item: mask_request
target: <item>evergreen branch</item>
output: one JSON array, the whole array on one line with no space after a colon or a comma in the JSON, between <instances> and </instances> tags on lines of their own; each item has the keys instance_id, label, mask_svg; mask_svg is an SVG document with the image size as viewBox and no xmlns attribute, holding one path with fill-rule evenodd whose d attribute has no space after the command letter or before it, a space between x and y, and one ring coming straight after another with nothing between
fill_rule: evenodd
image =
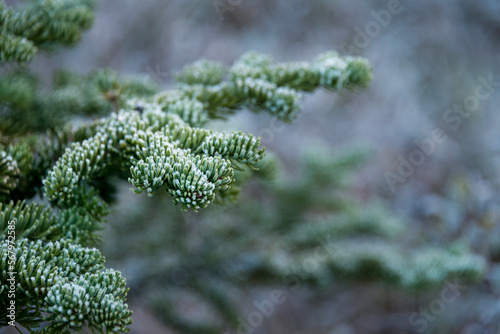
<instances>
[{"instance_id":1,"label":"evergreen branch","mask_svg":"<svg viewBox=\"0 0 500 334\"><path fill-rule=\"evenodd\" d=\"M197 61L190 65L184 67L184 69L179 73L174 76L177 82L186 84L190 85L199 84L206 86L211 85L216 85L222 82L223 78L224 78L225 70L223 66L217 63L209 61L205 59L202 59Z\"/></svg>"},{"instance_id":2,"label":"evergreen branch","mask_svg":"<svg viewBox=\"0 0 500 334\"><path fill-rule=\"evenodd\" d=\"M118 271L106 270L105 272L87 273L72 282L59 281L50 290L45 299L47 303L47 311L50 315L46 318L51 322L49 326L43 329L42 333L54 333L71 329L81 331L86 321L89 327L101 333L109 332L116 333L129 331L128 325L132 323L131 317L132 313L125 302L125 297L128 290L125 286L125 280Z\"/></svg>"},{"instance_id":3,"label":"evergreen branch","mask_svg":"<svg viewBox=\"0 0 500 334\"><path fill-rule=\"evenodd\" d=\"M7 151L1 149L0 145L0 201L8 195L12 190L16 188L19 180L19 173L20 173L17 162L11 155L9 155Z\"/></svg>"},{"instance_id":4,"label":"evergreen branch","mask_svg":"<svg viewBox=\"0 0 500 334\"><path fill-rule=\"evenodd\" d=\"M1 30L28 39L38 46L42 46L53 43L58 43L68 45L74 44L81 38L81 31L89 28L93 22L94 17L88 1L66 0L61 1L49 0L32 1L19 9L21 10L5 9L2 1L2 13Z\"/></svg>"},{"instance_id":5,"label":"evergreen branch","mask_svg":"<svg viewBox=\"0 0 500 334\"><path fill-rule=\"evenodd\" d=\"M17 144L11 143L5 151L7 155L6 159L14 162L17 167L15 187L10 189L8 198L4 195L0 195L0 202L6 202L9 198L15 201L32 197L35 193L39 192L42 185L42 178L49 167L53 165L56 161L63 153L66 147L73 141L81 141L89 136L92 132L92 127L83 127L76 129L68 127L64 129L56 129L45 134L40 134L25 136L16 140ZM6 175L4 171L0 171L0 175Z\"/></svg>"},{"instance_id":6,"label":"evergreen branch","mask_svg":"<svg viewBox=\"0 0 500 334\"><path fill-rule=\"evenodd\" d=\"M240 164L246 164L265 176L272 164L261 163L265 153L259 138L239 132L221 133L199 128L211 118L217 118L244 107L257 111L265 110L285 121L294 120L300 109L301 91L311 91L322 86L333 89L364 85L370 70L367 64L331 55L312 62L274 64L268 55L244 55L230 71L225 82L225 69L216 63L201 61L187 67L176 76L179 83L177 89L152 96L155 89L132 80L119 79L111 71L100 71L83 78L67 72L60 73L55 77L53 90L48 94L41 94L33 77L21 72L11 74L4 80L0 80L0 100L3 107L1 133L7 138L21 136L0 151L0 174L5 182L0 184L9 203L0 205L0 232L5 235L9 222L14 221L18 239L16 270L21 272L18 285L19 303L26 306L15 317L28 329L38 327L43 320L51 323L39 332L52 333L83 329L85 322L94 331L127 332L131 314L124 302L128 290L120 274L113 271L102 272L104 259L97 250L82 248L99 240L95 233L107 212L107 205L103 200L110 191L108 179L114 174L128 179L136 193L146 192L151 197L163 186L182 210L205 208L215 200L235 199L240 189L235 181L243 183L252 172L235 172ZM85 0L75 7L69 6L70 0L62 0L58 9L54 0L41 0L51 10L64 10L57 21L43 29L31 25L22 31L36 46L48 46L54 43L72 43L86 24ZM264 247L263 251L243 270L249 279L263 276L277 277L285 272L266 251L273 247ZM191 289L209 301L226 320L236 325L236 316L227 297L219 291L192 282ZM46 26L46 18L53 14L30 12L29 4L20 15L8 9L1 28L17 37L19 26L31 24L34 17ZM25 135L30 132L39 132L63 123L72 115L102 115L114 112L75 130L68 127L43 134ZM54 204L58 211L47 205L15 201L30 198L42 186L44 197ZM4 239L0 245L2 275L6 276L8 244ZM366 234L375 231L380 226L361 216L358 229L367 223ZM235 239L244 245L251 244L247 230ZM280 223L263 219L268 224L267 231L272 232ZM205 257L225 260L226 255L213 252ZM30 120L22 128L12 126L25 118ZM290 238L295 245L309 245L306 241ZM216 332L215 327L193 326L197 328ZM351 162L348 158L346 163L337 163L339 171ZM191 322L177 323L190 329ZM0 291L4 291L8 285L0 284ZM18 20L16 24L10 23L14 15ZM299 228L290 230L300 233Z\"/></svg>"},{"instance_id":7,"label":"evergreen branch","mask_svg":"<svg viewBox=\"0 0 500 334\"><path fill-rule=\"evenodd\" d=\"M288 123L296 117L301 108L300 104L302 96L300 91L311 92L319 87L323 87L333 90L339 90L343 88L362 88L367 86L372 79L371 68L365 59L353 57L340 57L336 52L328 52L321 55L313 62L274 63L270 57L254 52L250 52L241 56L231 68L228 82L222 81L223 73L220 65L205 60L185 68L176 78L182 83L176 90L162 93L157 97L155 102L161 104L163 110L178 114L192 126L202 126L209 118L218 118L225 112L238 109L244 106L256 111L265 110ZM214 79L210 82L211 74Z\"/></svg>"},{"instance_id":8,"label":"evergreen branch","mask_svg":"<svg viewBox=\"0 0 500 334\"><path fill-rule=\"evenodd\" d=\"M371 68L365 59L357 57L341 57L335 52L327 52L320 55L311 63L303 62L281 63L275 64L270 56L262 55L255 52L249 52L241 57L233 66L231 70L231 77L234 82L240 79L249 78L265 80L275 84L279 87L285 86L297 90L312 91L318 87L322 86L328 89L339 90L343 88L366 87L372 79Z\"/></svg>"},{"instance_id":9,"label":"evergreen branch","mask_svg":"<svg viewBox=\"0 0 500 334\"><path fill-rule=\"evenodd\" d=\"M208 121L209 113L204 107L203 103L197 100L184 98L180 100L173 101L166 106L166 107L162 109L168 113L176 114L180 116L184 121L194 127L202 126Z\"/></svg>"},{"instance_id":10,"label":"evergreen branch","mask_svg":"<svg viewBox=\"0 0 500 334\"><path fill-rule=\"evenodd\" d=\"M7 259L11 257L9 251L14 250L16 260L14 268L11 272L16 272L17 292L21 298L29 298L36 299L46 296L50 288L58 281L65 281L74 279L83 273L88 272L95 272L103 267L104 259L96 249L90 249L84 248L68 240L62 240L53 242L49 242L45 244L40 240L33 242L26 239L18 239L15 244L3 240L0 242L1 268L8 268ZM6 286L8 275L7 269L2 272L2 281ZM6 295L1 298L6 300Z\"/></svg>"},{"instance_id":11,"label":"evergreen branch","mask_svg":"<svg viewBox=\"0 0 500 334\"><path fill-rule=\"evenodd\" d=\"M42 204L36 204L32 203L28 205L25 201L15 203L11 201L8 205L0 204L0 235L5 238L7 235L8 223L15 220L16 236L18 238L25 238L33 240L58 240L65 235L61 225L53 214L51 210Z\"/></svg>"},{"instance_id":12,"label":"evergreen branch","mask_svg":"<svg viewBox=\"0 0 500 334\"><path fill-rule=\"evenodd\" d=\"M133 191L139 193L146 191L150 197L166 183L168 192L174 197L174 204L182 203L182 209L185 210L190 207L196 210L205 207L213 200L215 190L223 191L228 189L233 174L231 164L227 161L218 157L196 156L189 154L189 151L177 148L169 142L169 138L159 133L148 135L146 140L142 141L145 145L139 155L140 159L131 169L132 176L128 181L138 188Z\"/></svg>"},{"instance_id":13,"label":"evergreen branch","mask_svg":"<svg viewBox=\"0 0 500 334\"><path fill-rule=\"evenodd\" d=\"M201 151L205 154L213 156L215 155L249 165L253 165L262 159L264 155L264 149L261 147L260 138L256 138L249 134L244 134L241 132L232 132L229 134L217 133L208 135L199 148L194 152L196 153Z\"/></svg>"},{"instance_id":14,"label":"evergreen branch","mask_svg":"<svg viewBox=\"0 0 500 334\"><path fill-rule=\"evenodd\" d=\"M183 123L173 115L152 109L147 109L141 114L134 111L122 112L105 120L98 126L96 135L79 143L73 143L72 148L67 150L49 173L44 182L47 198L59 205L68 206L75 204L75 196L88 186L90 179L104 175L113 163L117 163L126 168L131 168L132 177L128 180L138 188L134 191L138 193L145 191L151 196L167 182L168 192L174 197L174 203L181 203L183 211L190 207L196 210L209 204L214 198L214 190L226 191L232 182L232 170L230 162L217 156L226 157L245 164L252 165L262 158L263 150L258 148L261 142L251 136L238 133L213 137L205 130L180 127Z\"/></svg>"},{"instance_id":15,"label":"evergreen branch","mask_svg":"<svg viewBox=\"0 0 500 334\"><path fill-rule=\"evenodd\" d=\"M131 323L131 312L125 303L128 288L125 287L125 280L120 273L112 270L100 272L103 267L104 259L97 250L84 248L68 240L61 240L44 244L41 240L33 242L23 238L19 240L14 244L5 241L0 242L0 268L8 268L7 261L10 256L9 250L14 251L16 260L15 267L9 271L16 272L16 301L26 305L31 312L20 310L15 320L23 326L38 325L43 321L51 321L50 325L43 329L41 333L58 333L69 329L80 330L83 323L87 322L90 327L95 329L102 333L102 328L109 332L128 332L127 326ZM3 282L7 282L8 274L5 269L1 274ZM41 307L48 315L43 317L38 311ZM3 305L6 300L6 295L0 295ZM2 290L7 287L6 283L2 285Z\"/></svg>"},{"instance_id":16,"label":"evergreen branch","mask_svg":"<svg viewBox=\"0 0 500 334\"><path fill-rule=\"evenodd\" d=\"M91 179L105 176L113 165L119 165L122 169L131 168L132 177L128 179L136 188L135 193L146 191L150 197L165 184L175 203L181 203L184 210L190 207L196 210L204 207L214 200L216 191L227 191L231 183L232 169L239 167L235 164L230 165L225 159L251 166L261 160L263 155L259 139L241 133L219 134L191 128L202 124L220 108L237 108L244 104L253 109L265 109L288 122L295 117L300 109L300 94L293 88L279 86L271 80L273 76L263 76L267 79L249 77L239 78L237 69L242 68L241 72L248 75L250 67L263 73L270 73L276 68L268 57L255 54L244 55L232 70L232 82L222 83L218 75L210 85L202 85L213 72L222 73L220 66L204 61L186 68L178 78L194 85L185 84L176 90L161 94L151 102L135 99L123 103L127 111L121 111L118 117L111 116L103 120L96 126L94 135L80 143L75 143L61 157L43 182L48 199L62 206L75 205L74 196L90 187ZM332 67L331 60L343 61L335 55L324 55L319 61L323 67ZM115 84L101 80L101 88L111 89ZM216 161L213 157L224 158ZM218 179L211 181L215 174ZM203 154L202 158L194 157Z\"/></svg>"},{"instance_id":17,"label":"evergreen branch","mask_svg":"<svg viewBox=\"0 0 500 334\"><path fill-rule=\"evenodd\" d=\"M56 201L61 204L64 203L68 204L73 203L77 194L76 190L83 188L82 183L88 180L92 176L96 176L100 173L102 173L105 166L111 163L111 159L109 151L108 140L109 138L105 135L98 134L91 139L85 140L81 143L76 143L72 144L71 150L66 150L66 152L57 162L52 171L49 172L48 176L43 182L45 186L46 195L49 200Z\"/></svg>"},{"instance_id":18,"label":"evergreen branch","mask_svg":"<svg viewBox=\"0 0 500 334\"><path fill-rule=\"evenodd\" d=\"M196 153L200 153L201 146L205 144L207 137L211 135L213 131L198 128L181 127L177 126L171 129L165 134L169 136L169 141L174 144L178 147L184 149L189 149Z\"/></svg>"},{"instance_id":19,"label":"evergreen branch","mask_svg":"<svg viewBox=\"0 0 500 334\"><path fill-rule=\"evenodd\" d=\"M10 33L4 32L0 32L0 63L15 61L18 62L26 62L31 61L37 50L33 43L24 37L20 37Z\"/></svg>"},{"instance_id":20,"label":"evergreen branch","mask_svg":"<svg viewBox=\"0 0 500 334\"><path fill-rule=\"evenodd\" d=\"M30 132L42 132L48 129L63 126L70 117L104 115L120 108L132 97L139 97L146 98L153 95L156 91L156 87L152 85L145 85L141 80L122 78L118 78L115 72L107 71L98 71L87 76L76 75L68 72L61 72L56 75L53 89L50 93L40 92L37 81L31 75L21 71L14 71L0 79L0 130L1 134L12 137L23 135Z\"/></svg>"},{"instance_id":21,"label":"evergreen branch","mask_svg":"<svg viewBox=\"0 0 500 334\"><path fill-rule=\"evenodd\" d=\"M286 87L279 87L274 83L261 79L244 78L235 81L235 91L238 97L240 97L243 103L255 110L265 110L285 121L289 122L295 118L301 109L300 103L301 101L301 95L294 89Z\"/></svg>"}]
</instances>

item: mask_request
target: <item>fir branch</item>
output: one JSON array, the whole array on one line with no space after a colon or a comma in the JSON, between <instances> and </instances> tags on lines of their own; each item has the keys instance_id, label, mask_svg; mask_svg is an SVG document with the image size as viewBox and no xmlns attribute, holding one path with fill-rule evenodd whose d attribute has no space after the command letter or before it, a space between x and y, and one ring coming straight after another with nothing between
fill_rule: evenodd
<instances>
[{"instance_id":1,"label":"fir branch","mask_svg":"<svg viewBox=\"0 0 500 334\"><path fill-rule=\"evenodd\" d=\"M261 142L250 136L237 133L213 137L203 130L192 129L183 125L182 121L170 114L150 109L140 114L134 111L122 112L105 120L98 126L96 135L79 143L74 143L57 162L44 181L47 198L61 206L70 206L75 204L75 196L88 186L88 181L96 177L104 175L114 163L126 168L131 168L132 177L128 180L136 187L137 194L146 190L151 197L166 182L168 191L174 198L174 203L181 203L184 210L191 207L196 210L204 207L213 200L215 190L226 191L231 183L232 170L230 162L218 156L225 157L245 164L252 165L263 157L263 150L258 148ZM159 122L158 115L163 119Z\"/></svg>"},{"instance_id":2,"label":"fir branch","mask_svg":"<svg viewBox=\"0 0 500 334\"><path fill-rule=\"evenodd\" d=\"M1 133L7 138L21 137L2 149L0 159L0 174L3 178L4 200L14 200L7 204L0 204L0 233L5 234L9 222L14 221L18 240L16 269L22 272L19 284L20 302L27 306L17 314L20 323L28 328L37 327L42 321L49 320L51 324L40 331L49 333L82 329L85 322L94 331L128 331L131 313L124 302L127 291L123 277L115 271L102 272L104 259L97 250L82 247L98 241L96 233L107 211L107 205L103 199L109 193L108 180L113 174L128 179L136 193L146 192L150 197L163 187L183 210L204 208L214 201L234 200L243 182L249 178L252 172L238 170L238 164L245 164L264 176L272 174L273 165L262 162L264 152L259 138L240 132L216 132L200 128L210 119L221 117L244 107L257 111L264 110L286 121L294 120L300 109L301 91L311 91L322 86L331 89L361 87L371 79L371 70L364 60L339 57L333 53L311 62L275 64L270 57L254 53L245 55L231 68L226 79L223 66L207 61L201 61L186 67L177 77L179 84L176 89L153 96L155 89L132 80L123 80L110 71L100 71L83 78L67 72L56 75L53 90L48 94L40 94L35 78L21 72L13 73L0 82L5 89L0 101L3 105ZM35 18L45 25L45 15L56 15L49 10L64 11L54 23L42 29L31 26L24 33L36 46L45 46L56 43L72 43L87 24L86 0L81 3L83 7L72 7L69 0L60 1L61 8L53 1L45 0L38 3L48 7L49 13L35 13L27 6L20 15L7 9L3 26L15 31ZM265 275L272 278L284 274L284 269L269 252L273 247L266 247L242 270L248 279ZM190 282L193 291L207 297L220 314L235 325L236 317L225 295L198 282ZM76 129L55 127L74 115L104 115L108 115ZM42 187L42 195L55 206L25 202ZM358 229L367 224L367 233L377 230L378 225L364 216L359 219ZM2 260L0 264L5 277L7 244L4 240L0 245ZM234 242L248 245L251 234L246 231L236 235ZM225 265L228 254L208 253L206 260L220 259ZM268 224L267 231L272 232L285 224L261 219ZM17 128L12 126L25 117L33 122ZM340 171L352 162L348 158L346 163L336 163ZM308 245L306 241L290 238L297 245ZM38 133L27 136L29 132L41 132L53 128L48 134ZM227 280L235 271L227 270L224 275ZM217 268L203 268L216 273ZM182 323L191 328L189 321ZM0 285L1 292L7 285Z\"/></svg>"},{"instance_id":3,"label":"fir branch","mask_svg":"<svg viewBox=\"0 0 500 334\"><path fill-rule=\"evenodd\" d=\"M51 0L41 0L27 3L18 10L12 9L6 9L3 2L0 8L1 14L1 19L0 26L2 31L14 35L25 38L38 46L46 46L57 43L65 45L75 44L80 39L82 30L88 29L93 22L94 17L88 1L68 0L59 1Z\"/></svg>"},{"instance_id":4,"label":"fir branch","mask_svg":"<svg viewBox=\"0 0 500 334\"><path fill-rule=\"evenodd\" d=\"M200 146L196 149L195 147L195 153L202 152L205 154L213 156L214 155L229 159L241 163L249 165L253 165L263 158L264 149L261 149L260 138L256 138L249 134L244 134L241 132L234 132L227 134L218 133L207 136Z\"/></svg>"},{"instance_id":5,"label":"fir branch","mask_svg":"<svg viewBox=\"0 0 500 334\"><path fill-rule=\"evenodd\" d=\"M177 82L186 84L190 85L199 84L207 86L210 85L215 85L221 83L224 77L225 71L224 67L217 63L209 61L205 59L202 59L197 61L190 65L184 67L184 69L179 73L174 76Z\"/></svg>"},{"instance_id":6,"label":"fir branch","mask_svg":"<svg viewBox=\"0 0 500 334\"><path fill-rule=\"evenodd\" d=\"M274 83L261 79L244 78L235 81L235 91L237 95L241 99L244 104L254 110L265 110L269 112L273 115L285 121L289 122L295 118L296 118L301 108L300 104L301 100L301 96L296 90L285 87L279 87Z\"/></svg>"},{"instance_id":7,"label":"fir branch","mask_svg":"<svg viewBox=\"0 0 500 334\"><path fill-rule=\"evenodd\" d=\"M0 145L0 202L14 189L15 189L18 183L19 179L19 173L20 173L17 162L7 151L1 149Z\"/></svg>"},{"instance_id":8,"label":"fir branch","mask_svg":"<svg viewBox=\"0 0 500 334\"><path fill-rule=\"evenodd\" d=\"M127 326L131 323L131 313L124 302L128 290L125 286L125 280L120 273L112 270L100 272L103 267L104 259L97 250L84 248L68 240L63 240L45 243L40 240L33 242L26 239L19 239L14 246L4 241L0 242L0 264L1 268L7 268L7 260L10 256L9 249L13 249L16 255L15 269L17 286L16 291L16 301L27 306L29 310L35 311L28 313L21 311L16 316L16 321L23 326L32 326L45 321L51 321L50 325L43 329L42 333L54 333L70 329L81 330L83 322L87 322L90 327L102 332L102 328L110 332L128 332ZM5 269L1 274L3 283L7 281L7 272ZM42 317L40 313L35 310L43 309L47 315ZM3 305L7 296L0 295ZM4 283L2 289L7 288Z\"/></svg>"},{"instance_id":9,"label":"fir branch","mask_svg":"<svg viewBox=\"0 0 500 334\"><path fill-rule=\"evenodd\" d=\"M18 62L26 62L31 61L37 50L33 43L24 37L20 37L10 33L6 32L0 32L0 63L15 61Z\"/></svg>"},{"instance_id":10,"label":"fir branch","mask_svg":"<svg viewBox=\"0 0 500 334\"><path fill-rule=\"evenodd\" d=\"M231 70L231 77L234 82L239 79L248 78L259 79L271 82L275 84L279 87L285 86L296 90L311 91L320 86L334 90L338 90L345 88L366 87L372 79L371 68L365 59L358 57L341 57L335 52L327 52L320 55L311 63L303 62L281 63L275 64L270 56L262 55L255 52L249 52L241 57L233 66Z\"/></svg>"},{"instance_id":11,"label":"fir branch","mask_svg":"<svg viewBox=\"0 0 500 334\"><path fill-rule=\"evenodd\" d=\"M372 79L371 68L365 59L357 57L342 57L334 52L328 52L321 55L313 62L274 63L271 57L254 52L250 52L241 56L229 70L229 81L222 81L222 70L219 65L205 61L200 62L188 67L176 78L183 83L177 90L162 93L157 97L156 102L160 103L167 112L173 103L172 110L193 126L202 126L208 117L217 118L230 111L246 107L256 111L265 110L288 123L296 117L301 108L300 104L302 97L300 91L310 92L320 87L334 90L362 88L366 87ZM188 107L180 109L177 103L183 99ZM212 74L214 78L213 82L208 79ZM193 101L202 102L203 107Z\"/></svg>"},{"instance_id":12,"label":"fir branch","mask_svg":"<svg viewBox=\"0 0 500 334\"><path fill-rule=\"evenodd\" d=\"M52 323L41 332L48 333L61 332L70 329L81 331L83 325L87 322L89 327L101 333L107 332L116 333L129 331L128 325L132 323L131 317L132 313L124 302L128 288L125 288L125 280L118 271L106 270L105 272L87 273L72 282L58 281L50 290L45 299L47 303L47 311L50 315L46 318Z\"/></svg>"}]
</instances>

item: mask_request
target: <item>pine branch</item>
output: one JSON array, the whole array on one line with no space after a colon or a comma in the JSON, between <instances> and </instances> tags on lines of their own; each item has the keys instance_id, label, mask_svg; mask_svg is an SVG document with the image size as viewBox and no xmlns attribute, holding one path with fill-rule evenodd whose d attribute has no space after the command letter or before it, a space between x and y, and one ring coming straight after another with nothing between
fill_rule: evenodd
<instances>
[{"instance_id":1,"label":"pine branch","mask_svg":"<svg viewBox=\"0 0 500 334\"><path fill-rule=\"evenodd\" d=\"M250 52L241 56L229 70L229 81L224 81L224 72L220 65L204 60L187 67L175 77L181 84L177 90L163 93L157 97L156 102L160 103L164 111L170 111L170 108L192 126L201 126L210 118L218 118L229 111L247 107L255 111L266 111L287 122L293 120L301 109L300 102L302 98L300 91L310 92L320 87L335 90L361 88L367 87L372 78L371 69L366 60L362 58L350 57L340 57L337 53L329 52L322 54L314 62L284 63L276 63L268 56L254 52ZM181 100L187 104L186 108L179 108L177 103ZM175 103L175 107L170 106Z\"/></svg>"},{"instance_id":2,"label":"pine branch","mask_svg":"<svg viewBox=\"0 0 500 334\"><path fill-rule=\"evenodd\" d=\"M16 160L4 150L0 150L0 200L5 199L10 192L17 187L19 175L20 171Z\"/></svg>"},{"instance_id":3,"label":"pine branch","mask_svg":"<svg viewBox=\"0 0 500 334\"><path fill-rule=\"evenodd\" d=\"M25 38L17 36L13 34L6 32L0 32L0 45L2 46L0 49L0 63L8 62L9 61L26 62L31 61L33 57L37 51L37 49L33 43Z\"/></svg>"},{"instance_id":4,"label":"pine branch","mask_svg":"<svg viewBox=\"0 0 500 334\"><path fill-rule=\"evenodd\" d=\"M47 303L47 311L50 315L45 319L51 322L41 333L52 333L65 331L70 328L81 331L83 325L87 322L89 327L101 333L129 332L127 326L132 323L131 317L132 313L124 302L127 291L125 280L118 271L111 270L91 274L87 273L72 282L59 281L50 290L45 299Z\"/></svg>"},{"instance_id":5,"label":"pine branch","mask_svg":"<svg viewBox=\"0 0 500 334\"><path fill-rule=\"evenodd\" d=\"M271 175L276 166L263 160L264 152L259 138L240 132L215 132L201 128L209 119L218 118L245 107L255 111L264 110L287 122L293 120L300 110L301 91L311 91L322 86L332 89L360 87L370 80L370 68L364 60L354 61L331 54L311 63L291 64L275 64L267 55L244 55L228 72L220 65L204 60L187 67L176 76L179 84L176 89L153 96L154 88L119 78L111 71L101 71L83 78L67 72L59 73L55 78L53 92L40 95L35 78L21 72L13 73L0 82L6 89L0 100L4 106L2 113L2 138L16 138L0 151L0 189L7 204L0 204L0 232L6 235L9 222L15 221L17 265L20 276L20 303L27 306L16 315L19 323L28 328L36 328L42 321L50 320L50 325L39 331L45 333L80 330L85 323L94 331L128 331L131 313L124 302L127 291L124 280L119 273L112 271L102 272L104 260L97 250L82 248L99 240L97 233L108 210L104 199L110 194L109 177L118 176L129 180L136 193L146 192L150 197L163 187L183 210L204 208L214 201L222 202L235 199L243 183L253 174ZM32 27L25 32L38 47L53 43L71 43L78 34L74 28L87 26L82 8L68 8L60 18L74 24L73 29L58 21L42 32ZM205 285L192 282L192 290L208 299L224 318L234 325L237 317L225 295ZM282 273L270 262L272 258L267 254L244 271L249 278L265 273L271 278ZM74 114L83 115L109 115L77 128L56 128ZM39 16L29 10L18 15L16 25L8 25L14 31ZM27 203L37 191L54 205ZM1 244L3 260L0 268L6 268L9 245L5 241ZM21 117L34 121L21 127L15 127ZM69 32L63 39L56 25ZM192 328L188 320L177 325ZM54 1L40 1L47 6L53 6ZM239 164L249 166L252 172L240 168ZM175 319L174 313L166 313L166 318ZM214 258L224 258L219 254L208 254ZM213 327L193 326L213 331ZM13 11L9 9L7 17L14 17Z\"/></svg>"},{"instance_id":6,"label":"pine branch","mask_svg":"<svg viewBox=\"0 0 500 334\"><path fill-rule=\"evenodd\" d=\"M136 79L119 78L116 73L109 71L97 71L86 76L77 75L67 72L61 72L56 75L53 90L49 93L41 92L36 79L28 73L21 71L13 71L5 77L0 78L0 116L3 120L0 124L0 133L9 137L16 137L32 132L41 132L58 127L63 127L72 116L99 116L106 115L121 108L128 100L134 97L140 97L145 98L153 95L156 91L156 87Z\"/></svg>"},{"instance_id":7,"label":"pine branch","mask_svg":"<svg viewBox=\"0 0 500 334\"><path fill-rule=\"evenodd\" d=\"M38 47L46 48L56 45L73 45L80 39L82 31L89 28L93 22L93 15L90 2L83 0L65 0L61 1L49 0L30 1L19 9L5 8L4 2L0 2L0 39L7 43L1 43L0 62L15 61L22 62L31 60Z\"/></svg>"},{"instance_id":8,"label":"pine branch","mask_svg":"<svg viewBox=\"0 0 500 334\"><path fill-rule=\"evenodd\" d=\"M216 85L222 82L225 74L225 70L223 66L217 63L209 61L205 59L201 59L190 65L184 67L181 73L176 74L175 78L177 82L192 85L198 84L206 86L212 85Z\"/></svg>"}]
</instances>

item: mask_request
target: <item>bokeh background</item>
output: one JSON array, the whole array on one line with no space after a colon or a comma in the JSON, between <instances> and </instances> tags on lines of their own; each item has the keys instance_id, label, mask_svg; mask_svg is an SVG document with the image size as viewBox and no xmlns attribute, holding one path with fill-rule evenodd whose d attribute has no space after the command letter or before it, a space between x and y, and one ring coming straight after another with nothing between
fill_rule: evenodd
<instances>
[{"instance_id":1,"label":"bokeh background","mask_svg":"<svg viewBox=\"0 0 500 334\"><path fill-rule=\"evenodd\" d=\"M374 80L368 89L360 92L334 93L323 91L305 95L303 112L292 125L275 124L273 134L262 138L267 150L279 157L284 175L301 178L299 167L302 155L318 143L333 149L352 142L369 143L373 150L372 157L357 174L352 187L359 198L381 197L391 211L416 225L421 238L438 245L445 245L459 238L489 259L488 275L479 286L469 287L424 330L430 333L498 333L500 307L496 261L500 260L500 181L499 177L500 157L500 71L500 2L493 0L474 1L470 0L417 1L281 0L202 1L188 0L107 0L98 2L95 23L76 47L51 54L39 54L29 66L48 83L57 69L66 68L84 74L99 68L110 68L120 73L141 76L168 89L175 85L171 74L197 59L206 58L229 66L248 49L270 54L278 61L312 60L319 53L330 50L367 57L373 66ZM168 198L153 200L129 192L124 182L104 233L104 243L100 248L108 259L107 266L123 271L131 287L129 304L134 313L133 333L178 333L166 323L145 292L152 281L142 278L156 275L147 268L148 258L167 258L162 245L172 241L161 236L168 232L169 219L183 220L191 238L205 238L199 226L212 223L205 212L184 214L172 208ZM396 291L370 284L348 286L333 286L319 294L305 287L295 291L287 290L287 298L253 333L326 333L333 334L418 332L407 317L438 295L440 290L421 299L401 295ZM429 139L439 127L447 136L404 181L391 185L386 180L387 172L397 173L401 156L407 161L419 142ZM212 122L209 126L215 129L234 129L261 135L274 124L270 116L241 111L226 122ZM272 287L248 285L236 294L243 316L252 311L252 301L269 296ZM484 80L492 82L489 96L478 104L469 115L450 112L475 96L477 88ZM178 302L187 318L203 317L207 314L195 300L180 296ZM392 6L398 10L382 24L376 22L375 15ZM244 199L259 197L259 185L252 184L243 190ZM178 244L196 241L183 239L179 233ZM455 116L453 123L446 116Z\"/></svg>"}]
</instances>

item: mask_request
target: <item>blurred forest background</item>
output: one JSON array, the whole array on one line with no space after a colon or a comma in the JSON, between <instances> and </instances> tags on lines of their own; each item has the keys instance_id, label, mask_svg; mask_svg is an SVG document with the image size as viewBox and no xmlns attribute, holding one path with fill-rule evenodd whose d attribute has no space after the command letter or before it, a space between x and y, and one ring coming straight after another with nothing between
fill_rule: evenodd
<instances>
[{"instance_id":1,"label":"blurred forest background","mask_svg":"<svg viewBox=\"0 0 500 334\"><path fill-rule=\"evenodd\" d=\"M107 0L98 2L95 23L76 47L53 54L41 53L28 66L49 84L56 70L64 68L84 74L100 68L109 68L123 74L140 75L166 89L175 86L172 73L203 57L229 66L244 52L252 50L271 55L278 61L308 60L327 50L366 57L373 65L374 79L369 88L361 92L336 94L324 91L306 95L303 102L304 110L291 126L276 122L268 115L239 112L227 121L211 121L209 128L239 130L261 136L268 155L279 162L278 182L286 186L305 179L304 156L318 147L333 152L346 145L360 143L371 148L371 154L357 170L347 188L336 196L353 196L360 201L375 201L408 224L397 239L416 240L445 248L459 240L487 259L486 275L480 282L462 289L455 301L427 316L410 317L442 297L442 287L423 293L402 293L397 288L368 282L322 285L320 292L306 284L292 290L287 282L270 286L260 281L235 288L229 285L220 287L236 301L245 320L256 308L255 304L270 299L274 288L284 292L285 301L273 305L273 312L257 325L240 333L313 333L344 334L367 333L500 333L500 237L500 137L497 132L500 127L500 78L498 64L500 52L500 2L493 0L400 1L399 9L383 25L377 22L375 13L388 9L394 1L261 0L221 1L169 0ZM218 224L245 226L247 249L279 246L279 234L274 235L276 245L262 244L262 235L252 229L273 219L275 203L266 182L251 180L243 190L237 203L211 207L198 213L184 213L174 207L167 195L152 199L131 193L127 182L120 183L117 205L113 206L100 248L107 259L106 266L122 271L130 287L129 304L134 313L133 333L182 333L188 329L173 329L170 305L187 319L211 320L212 312L197 297L181 290L193 275L210 282L212 276L199 269L218 257L206 259L201 255L238 252L230 238L241 238L241 231L231 234L217 230ZM446 135L409 174L391 185L387 180L388 171L398 175L402 157L408 161L420 142L432 139L435 129L441 129ZM487 98L479 101L470 114L456 109L471 101L484 80L492 82ZM185 248L191 262L179 265L170 247ZM242 253L235 265L251 265L252 258ZM315 183L303 188L289 186L299 192L315 191ZM294 206L297 200L286 196L280 199ZM174 272L162 270L177 262ZM162 304L163 295L169 296L171 302Z\"/></svg>"}]
</instances>

